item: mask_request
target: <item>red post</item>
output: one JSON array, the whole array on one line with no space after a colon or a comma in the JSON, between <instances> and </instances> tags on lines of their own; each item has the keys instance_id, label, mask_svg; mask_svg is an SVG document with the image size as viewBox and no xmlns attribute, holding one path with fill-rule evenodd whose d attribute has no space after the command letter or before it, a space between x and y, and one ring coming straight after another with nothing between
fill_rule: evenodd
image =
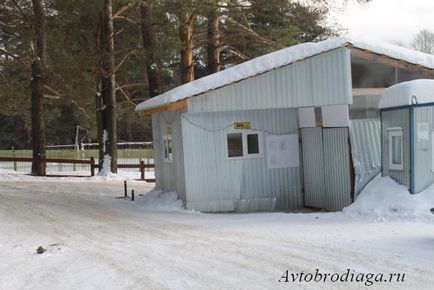
<instances>
[{"instance_id":1,"label":"red post","mask_svg":"<svg viewBox=\"0 0 434 290\"><path fill-rule=\"evenodd\" d=\"M90 166L91 172L91 176L95 176L95 161L94 157L91 157L90 160Z\"/></svg>"},{"instance_id":2,"label":"red post","mask_svg":"<svg viewBox=\"0 0 434 290\"><path fill-rule=\"evenodd\" d=\"M141 180L145 180L145 171L144 171L145 169L145 165L143 159L142 161L141 159L140 164Z\"/></svg>"}]
</instances>

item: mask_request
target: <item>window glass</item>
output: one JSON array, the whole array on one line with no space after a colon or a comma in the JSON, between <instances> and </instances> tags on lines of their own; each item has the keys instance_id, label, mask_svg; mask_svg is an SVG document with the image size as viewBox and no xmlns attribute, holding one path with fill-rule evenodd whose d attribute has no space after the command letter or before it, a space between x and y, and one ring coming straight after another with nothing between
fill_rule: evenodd
<instances>
[{"instance_id":1,"label":"window glass","mask_svg":"<svg viewBox=\"0 0 434 290\"><path fill-rule=\"evenodd\" d=\"M402 129L398 128L397 129L389 130L388 135L389 145L389 169L392 170L403 170L403 134Z\"/></svg>"},{"instance_id":2,"label":"window glass","mask_svg":"<svg viewBox=\"0 0 434 290\"><path fill-rule=\"evenodd\" d=\"M353 104L350 105L349 113L350 119L376 119L380 118L378 107L379 101L382 95L357 95L353 97Z\"/></svg>"},{"instance_id":3,"label":"window glass","mask_svg":"<svg viewBox=\"0 0 434 290\"><path fill-rule=\"evenodd\" d=\"M402 136L392 136L392 163L398 165L402 163Z\"/></svg>"},{"instance_id":4,"label":"window glass","mask_svg":"<svg viewBox=\"0 0 434 290\"><path fill-rule=\"evenodd\" d=\"M172 145L171 135L167 135L163 137L163 156L165 161L171 161L173 160Z\"/></svg>"},{"instance_id":5,"label":"window glass","mask_svg":"<svg viewBox=\"0 0 434 290\"><path fill-rule=\"evenodd\" d=\"M165 138L163 141L163 149L164 159L166 159L167 161L168 157L167 145L167 141Z\"/></svg>"},{"instance_id":6,"label":"window glass","mask_svg":"<svg viewBox=\"0 0 434 290\"><path fill-rule=\"evenodd\" d=\"M242 133L229 133L227 136L228 156L229 157L242 157L243 155L243 140Z\"/></svg>"},{"instance_id":7,"label":"window glass","mask_svg":"<svg viewBox=\"0 0 434 290\"><path fill-rule=\"evenodd\" d=\"M259 138L258 134L247 134L247 146L248 154L259 154Z\"/></svg>"},{"instance_id":8,"label":"window glass","mask_svg":"<svg viewBox=\"0 0 434 290\"><path fill-rule=\"evenodd\" d=\"M171 138L168 138L167 143L168 159L171 160L172 160L173 155L172 152L172 142Z\"/></svg>"}]
</instances>

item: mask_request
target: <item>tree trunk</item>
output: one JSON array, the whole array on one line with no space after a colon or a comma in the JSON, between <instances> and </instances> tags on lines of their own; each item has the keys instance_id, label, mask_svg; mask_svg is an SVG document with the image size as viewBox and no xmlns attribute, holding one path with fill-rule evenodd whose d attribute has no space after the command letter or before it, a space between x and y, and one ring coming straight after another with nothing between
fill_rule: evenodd
<instances>
[{"instance_id":1,"label":"tree trunk","mask_svg":"<svg viewBox=\"0 0 434 290\"><path fill-rule=\"evenodd\" d=\"M98 148L98 164L99 172L102 168L105 154L104 148L103 129L103 113L102 111L103 107L103 103L101 91L101 75L99 72L99 67L97 67L97 72L95 78L95 87L96 91L95 98L96 116L97 134L97 140L99 145Z\"/></svg>"},{"instance_id":2,"label":"tree trunk","mask_svg":"<svg viewBox=\"0 0 434 290\"><path fill-rule=\"evenodd\" d=\"M219 18L215 13L211 13L208 17L207 30L207 68L208 74L211 74L220 71L220 43Z\"/></svg>"},{"instance_id":3,"label":"tree trunk","mask_svg":"<svg viewBox=\"0 0 434 290\"><path fill-rule=\"evenodd\" d=\"M179 32L181 43L181 49L180 53L181 59L181 83L187 83L194 80L193 52L193 21L194 17L192 13L183 13L180 18L180 28Z\"/></svg>"},{"instance_id":4,"label":"tree trunk","mask_svg":"<svg viewBox=\"0 0 434 290\"><path fill-rule=\"evenodd\" d=\"M117 134L116 109L114 63L114 38L112 12L112 0L104 0L101 31L100 35L101 69L101 123L103 142L100 146L104 155L99 158L105 160L106 156L109 156L111 161L110 168L113 173L117 173Z\"/></svg>"},{"instance_id":5,"label":"tree trunk","mask_svg":"<svg viewBox=\"0 0 434 290\"><path fill-rule=\"evenodd\" d=\"M150 97L154 97L162 93L161 82L161 75L159 66L157 60L155 56L155 37L152 22L152 13L151 6L148 1L142 1L140 6L141 20L142 20L141 29L143 41L143 49L144 47L147 74Z\"/></svg>"},{"instance_id":6,"label":"tree trunk","mask_svg":"<svg viewBox=\"0 0 434 290\"><path fill-rule=\"evenodd\" d=\"M46 76L46 41L45 22L44 9L42 0L32 0L35 19L34 23L36 43L34 57L31 68L32 68L31 95L31 110L32 132L32 145L34 162L32 162L32 174L35 175L42 176L46 174L46 164L39 161L46 158L46 137L45 126L43 116L44 113L43 108L44 84Z\"/></svg>"}]
</instances>

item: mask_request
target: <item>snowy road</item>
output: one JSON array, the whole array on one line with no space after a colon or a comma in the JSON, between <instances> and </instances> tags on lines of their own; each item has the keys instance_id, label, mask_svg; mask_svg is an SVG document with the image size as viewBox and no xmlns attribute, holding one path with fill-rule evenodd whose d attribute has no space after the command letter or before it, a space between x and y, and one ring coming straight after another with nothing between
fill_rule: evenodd
<instances>
[{"instance_id":1,"label":"snowy road","mask_svg":"<svg viewBox=\"0 0 434 290\"><path fill-rule=\"evenodd\" d=\"M368 288L375 289L432 289L434 282L434 227L432 222L377 222L347 217L341 214L295 214L273 213L243 214L202 214L179 210L168 212L151 210L143 205L139 196L136 202L115 198L123 193L122 181L78 183L15 181L0 181L0 289L158 289L162 288L181 289L262 289L282 288L299 289L367 289L363 283L316 282L304 283L279 283L278 281L287 269L291 274L302 271L314 273L316 268L325 273L344 273L347 268L360 272L405 273L405 281L401 283L378 283ZM149 190L149 185L139 182L132 184L137 193ZM35 252L39 245L49 249L46 253L38 256Z\"/></svg>"}]
</instances>

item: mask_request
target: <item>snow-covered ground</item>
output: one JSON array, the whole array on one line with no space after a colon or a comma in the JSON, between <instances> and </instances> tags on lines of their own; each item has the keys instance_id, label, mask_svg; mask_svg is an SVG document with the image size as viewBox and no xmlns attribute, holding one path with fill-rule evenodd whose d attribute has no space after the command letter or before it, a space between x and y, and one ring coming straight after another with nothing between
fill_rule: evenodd
<instances>
[{"instance_id":1,"label":"snow-covered ground","mask_svg":"<svg viewBox=\"0 0 434 290\"><path fill-rule=\"evenodd\" d=\"M291 273L303 272L344 273L348 269L365 273L406 273L403 283L374 283L371 289L432 289L434 282L434 216L428 212L434 205L434 187L417 196L407 196L405 189L387 178L376 178L365 190L356 203L341 213L313 213L305 214L285 213L209 214L185 211L174 193L163 193L155 190L143 196L138 195L152 190L152 183L129 181L129 189L135 189L136 201L120 199L123 194L122 178L53 179L12 176L0 171L0 289L244 289L267 289L280 288L303 289L367 289L364 283L337 282L283 283L278 282L287 269ZM48 251L38 256L35 250L41 245Z\"/></svg>"}]
</instances>

